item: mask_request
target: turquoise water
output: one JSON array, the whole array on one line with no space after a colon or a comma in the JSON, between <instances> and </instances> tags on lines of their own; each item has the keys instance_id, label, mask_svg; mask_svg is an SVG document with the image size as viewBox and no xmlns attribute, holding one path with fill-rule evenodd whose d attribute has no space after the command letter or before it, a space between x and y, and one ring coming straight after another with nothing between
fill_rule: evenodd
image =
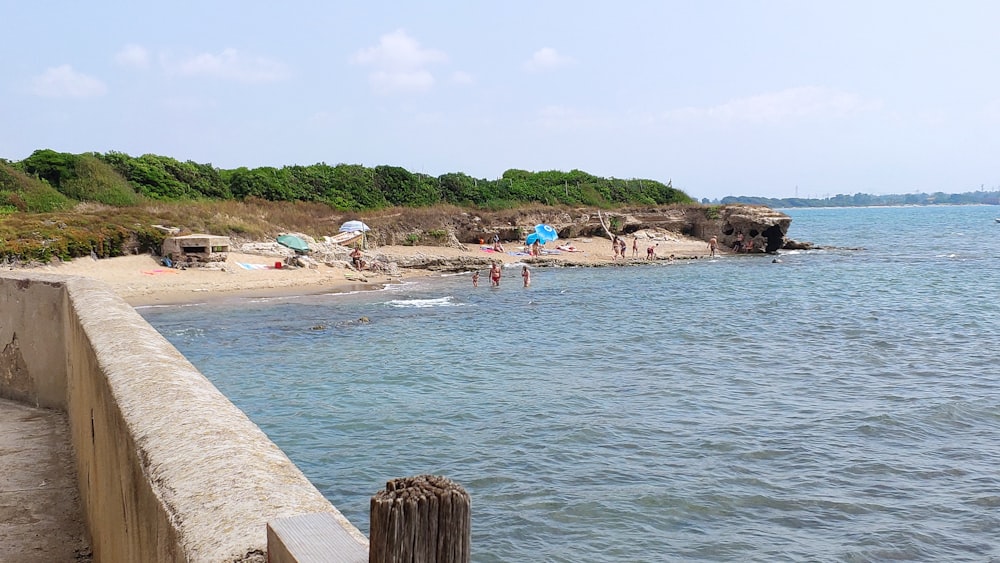
<instances>
[{"instance_id":1,"label":"turquoise water","mask_svg":"<svg viewBox=\"0 0 1000 563\"><path fill-rule=\"evenodd\" d=\"M369 498L391 478L426 473L447 475L471 492L474 561L1000 561L1000 355L997 351L1000 274L1000 210L989 206L786 210L794 218L789 237L840 248L765 257L731 257L628 268L534 269L532 288L524 289L512 269L500 289L472 288L468 276L445 277L377 292L140 309L141 313L279 444L336 507L367 533Z\"/></svg>"}]
</instances>

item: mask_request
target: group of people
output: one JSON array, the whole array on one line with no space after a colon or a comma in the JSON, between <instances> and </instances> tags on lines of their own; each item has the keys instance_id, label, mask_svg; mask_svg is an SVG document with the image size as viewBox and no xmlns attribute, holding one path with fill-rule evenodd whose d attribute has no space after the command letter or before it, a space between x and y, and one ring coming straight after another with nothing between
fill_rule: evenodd
<instances>
[{"instance_id":1,"label":"group of people","mask_svg":"<svg viewBox=\"0 0 1000 563\"><path fill-rule=\"evenodd\" d=\"M616 235L615 235L612 242L612 248L614 255L613 260L617 260L619 255L623 261L626 259L626 254L628 246L625 239ZM633 257L637 257L638 253L638 246L637 237L633 237L632 246Z\"/></svg>"},{"instance_id":2,"label":"group of people","mask_svg":"<svg viewBox=\"0 0 1000 563\"><path fill-rule=\"evenodd\" d=\"M499 287L502 276L502 268L499 262L495 261L491 263L491 267L489 273L490 281L492 287ZM523 286L529 288L530 284L531 273L527 266L523 266L521 275L523 280ZM479 285L480 274L478 270L473 272L472 281L474 287L478 287Z\"/></svg>"},{"instance_id":3,"label":"group of people","mask_svg":"<svg viewBox=\"0 0 1000 563\"><path fill-rule=\"evenodd\" d=\"M615 235L612 241L612 248L614 256L612 260L616 260L620 257L624 261L627 255L628 244L624 238ZM646 260L653 260L657 257L655 254L658 242L647 247L646 252ZM632 243L632 258L638 258L639 247L638 244L638 237L633 236Z\"/></svg>"},{"instance_id":4,"label":"group of people","mask_svg":"<svg viewBox=\"0 0 1000 563\"><path fill-rule=\"evenodd\" d=\"M754 239L745 240L743 233L739 232L732 248L734 252L739 253L748 253L753 251L754 247Z\"/></svg>"},{"instance_id":5,"label":"group of people","mask_svg":"<svg viewBox=\"0 0 1000 563\"><path fill-rule=\"evenodd\" d=\"M739 232L735 238L732 248L733 251L737 253L748 253L753 252L755 245L753 238L746 240L742 232ZM717 237L714 236L709 239L708 245L710 256L714 257L719 251L719 243Z\"/></svg>"}]
</instances>

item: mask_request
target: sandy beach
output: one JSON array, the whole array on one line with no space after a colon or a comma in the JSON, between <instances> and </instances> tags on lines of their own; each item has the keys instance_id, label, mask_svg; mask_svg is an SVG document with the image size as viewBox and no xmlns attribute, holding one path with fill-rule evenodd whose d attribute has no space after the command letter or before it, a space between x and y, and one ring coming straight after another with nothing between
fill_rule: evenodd
<instances>
[{"instance_id":1,"label":"sandy beach","mask_svg":"<svg viewBox=\"0 0 1000 563\"><path fill-rule=\"evenodd\" d=\"M399 263L401 267L392 275L367 271L358 272L343 262L320 263L310 268L274 268L285 257L279 253L257 252L229 252L226 262L207 267L173 268L164 267L154 255L139 255L103 259L81 258L68 262L41 266L36 269L48 273L79 276L102 281L133 306L187 303L230 297L286 295L374 289L412 277L435 275L440 271L405 266L419 260L435 260L457 264L460 270L480 269L485 284L489 260L497 260L505 264L526 263L532 268L561 265L602 266L624 263L621 259L613 260L610 240L598 238L578 238L549 243L541 257L530 257L521 245L505 244L503 253L469 243L462 248L434 246L384 246L364 251L365 259ZM626 264L634 265L645 264L646 248L654 245L657 260L705 258L709 254L707 242L667 232L645 233L639 232L638 251L633 258L631 235L626 238L628 245ZM556 246L575 248L578 252L556 251ZM462 267L463 262L469 262L468 267Z\"/></svg>"}]
</instances>

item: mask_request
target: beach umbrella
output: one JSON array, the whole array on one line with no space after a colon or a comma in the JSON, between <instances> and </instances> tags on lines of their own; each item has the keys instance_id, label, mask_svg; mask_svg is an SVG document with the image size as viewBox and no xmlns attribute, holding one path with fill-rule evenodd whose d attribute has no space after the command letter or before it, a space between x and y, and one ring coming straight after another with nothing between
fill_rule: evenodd
<instances>
[{"instance_id":1,"label":"beach umbrella","mask_svg":"<svg viewBox=\"0 0 1000 563\"><path fill-rule=\"evenodd\" d=\"M366 224L359 220L353 220L343 223L338 231L342 232L364 232L372 230Z\"/></svg>"},{"instance_id":2,"label":"beach umbrella","mask_svg":"<svg viewBox=\"0 0 1000 563\"><path fill-rule=\"evenodd\" d=\"M278 243L297 252L308 252L310 249L307 243L299 237L292 235L280 235L275 239Z\"/></svg>"},{"instance_id":3,"label":"beach umbrella","mask_svg":"<svg viewBox=\"0 0 1000 563\"><path fill-rule=\"evenodd\" d=\"M537 241L541 244L557 240L559 238L555 228L546 224L539 224L535 226L533 233L529 234L526 240L526 244L530 245Z\"/></svg>"}]
</instances>

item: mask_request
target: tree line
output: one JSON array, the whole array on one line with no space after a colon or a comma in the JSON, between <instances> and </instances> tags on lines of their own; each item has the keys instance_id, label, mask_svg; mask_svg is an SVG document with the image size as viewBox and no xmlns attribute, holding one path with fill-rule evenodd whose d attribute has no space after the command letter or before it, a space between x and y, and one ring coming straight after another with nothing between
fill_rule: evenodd
<instances>
[{"instance_id":1,"label":"tree line","mask_svg":"<svg viewBox=\"0 0 1000 563\"><path fill-rule=\"evenodd\" d=\"M529 203L579 205L605 207L628 204L649 205L693 202L686 193L656 180L601 178L579 170L531 172L512 168L496 179L475 178L460 172L432 176L389 165L366 167L358 164L314 165L225 169L148 153L137 158L121 152L71 154L42 148L20 162L0 159L0 211L54 211L68 208L74 201L93 201L114 206L130 206L145 200L176 201L180 200L261 198L265 200L322 202L342 211L371 210L395 206L423 207L443 203L487 209L506 209Z\"/></svg>"},{"instance_id":2,"label":"tree line","mask_svg":"<svg viewBox=\"0 0 1000 563\"><path fill-rule=\"evenodd\" d=\"M859 207L913 205L966 205L977 204L1000 205L1000 191L979 191L950 194L939 192L929 194L925 193L878 195L858 193L852 195L842 194L825 198L776 198L737 196L730 196L721 199L720 204L747 204L762 205L774 208L818 207ZM710 203L705 199L702 203Z\"/></svg>"}]
</instances>

